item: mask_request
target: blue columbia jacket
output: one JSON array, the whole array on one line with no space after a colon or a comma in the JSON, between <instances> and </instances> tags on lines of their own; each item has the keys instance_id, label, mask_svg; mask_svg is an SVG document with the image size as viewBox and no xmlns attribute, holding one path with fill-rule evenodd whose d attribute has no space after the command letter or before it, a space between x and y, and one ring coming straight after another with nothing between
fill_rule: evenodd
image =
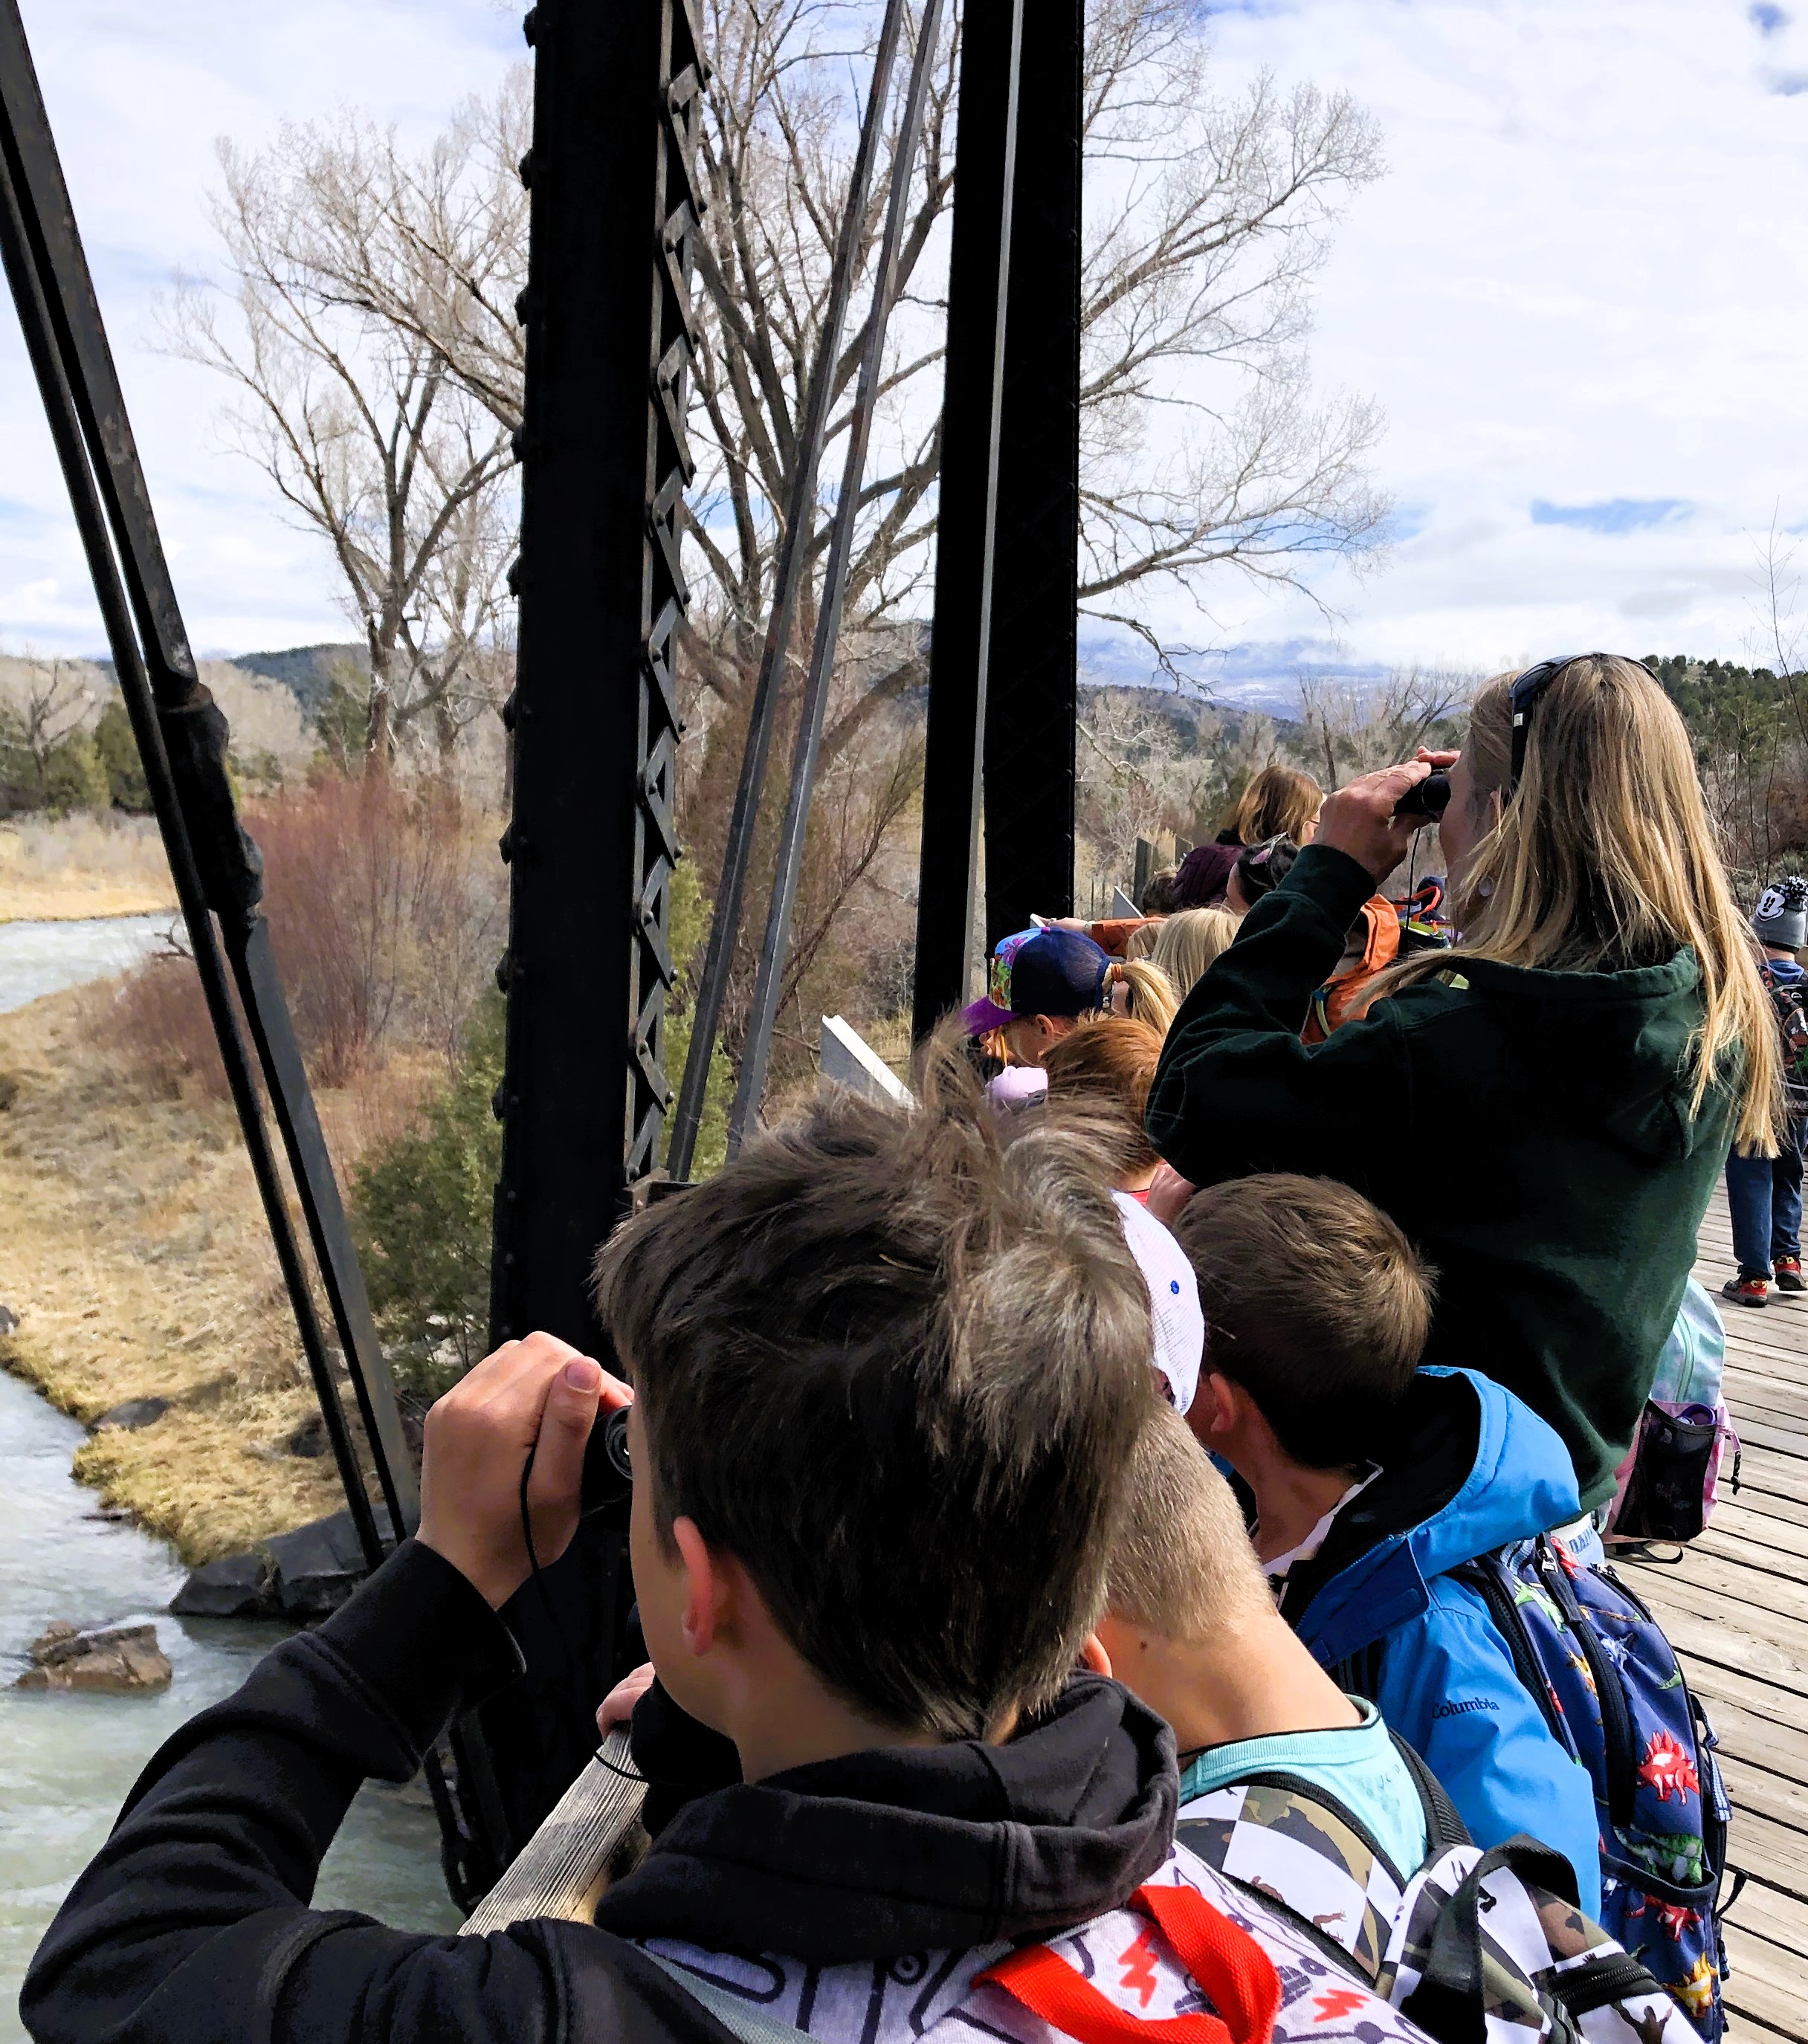
<instances>
[{"instance_id":1,"label":"blue columbia jacket","mask_svg":"<svg viewBox=\"0 0 1808 2044\"><path fill-rule=\"evenodd\" d=\"M1600 1846L1590 1775L1555 1739L1479 1594L1448 1572L1495 1548L1573 1521L1580 1512L1571 1459L1557 1434L1513 1393L1475 1371L1421 1370L1403 1404L1398 1444L1380 1475L1340 1514L1319 1553L1290 1574L1281 1608L1318 1662L1376 1704L1389 1726L1424 1756L1479 1845L1489 1847L1524 1831L1565 1854L1576 1870L1581 1908L1599 1916Z\"/></svg>"}]
</instances>

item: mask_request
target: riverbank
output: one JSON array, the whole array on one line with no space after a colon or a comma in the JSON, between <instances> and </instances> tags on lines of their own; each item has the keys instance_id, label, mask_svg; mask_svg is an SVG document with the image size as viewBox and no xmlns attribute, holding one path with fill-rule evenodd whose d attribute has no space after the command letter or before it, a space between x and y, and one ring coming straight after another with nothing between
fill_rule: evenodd
<instances>
[{"instance_id":1,"label":"riverbank","mask_svg":"<svg viewBox=\"0 0 1808 2044\"><path fill-rule=\"evenodd\" d=\"M0 826L0 921L56 921L172 912L176 905L175 889L154 820L148 816L79 815L57 820L32 816Z\"/></svg>"},{"instance_id":2,"label":"riverbank","mask_svg":"<svg viewBox=\"0 0 1808 2044\"><path fill-rule=\"evenodd\" d=\"M123 1401L152 1397L170 1401L163 1416L138 1431L106 1428L76 1450L75 1473L196 1565L337 1510L343 1504L331 1458L321 1453L315 1404L233 1113L193 1085L160 1098L96 1047L84 1019L106 990L91 986L38 1000L0 1019L0 1301L18 1320L0 1339L0 1363L85 1425ZM418 1089L393 1066L380 1077L318 1096L321 1120L344 1179L358 1156L412 1111Z\"/></svg>"}]
</instances>

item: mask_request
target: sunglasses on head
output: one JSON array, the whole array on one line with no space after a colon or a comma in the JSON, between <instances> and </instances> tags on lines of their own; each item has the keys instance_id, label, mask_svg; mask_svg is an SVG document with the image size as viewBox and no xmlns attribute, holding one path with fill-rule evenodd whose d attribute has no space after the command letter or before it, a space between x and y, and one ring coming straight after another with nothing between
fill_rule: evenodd
<instances>
[{"instance_id":1,"label":"sunglasses on head","mask_svg":"<svg viewBox=\"0 0 1808 2044\"><path fill-rule=\"evenodd\" d=\"M1538 700L1568 667L1581 659L1602 659L1610 657L1598 651L1541 662L1522 672L1513 682L1510 691L1511 759L1507 792L1510 795L1518 783L1523 767L1532 712ZM1648 663L1641 659L1629 663L1652 674Z\"/></svg>"}]
</instances>

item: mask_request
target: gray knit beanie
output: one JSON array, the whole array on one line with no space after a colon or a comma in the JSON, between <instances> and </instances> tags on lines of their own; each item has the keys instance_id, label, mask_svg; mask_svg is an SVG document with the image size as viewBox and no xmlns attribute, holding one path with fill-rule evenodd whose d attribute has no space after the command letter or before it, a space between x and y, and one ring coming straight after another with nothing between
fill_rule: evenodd
<instances>
[{"instance_id":1,"label":"gray knit beanie","mask_svg":"<svg viewBox=\"0 0 1808 2044\"><path fill-rule=\"evenodd\" d=\"M1761 943L1797 952L1808 944L1808 880L1791 874L1764 888L1752 917L1752 928Z\"/></svg>"}]
</instances>

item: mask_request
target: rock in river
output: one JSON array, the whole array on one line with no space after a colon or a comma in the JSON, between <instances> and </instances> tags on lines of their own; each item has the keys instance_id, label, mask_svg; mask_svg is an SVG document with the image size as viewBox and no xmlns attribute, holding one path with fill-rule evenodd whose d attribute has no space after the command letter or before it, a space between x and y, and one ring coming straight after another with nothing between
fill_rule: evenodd
<instances>
[{"instance_id":1,"label":"rock in river","mask_svg":"<svg viewBox=\"0 0 1808 2044\"><path fill-rule=\"evenodd\" d=\"M63 1621L52 1624L29 1648L33 1665L17 1681L18 1689L98 1691L116 1693L159 1692L168 1687L171 1679L171 1665L159 1648L155 1626L149 1623L111 1629L85 1631Z\"/></svg>"}]
</instances>

